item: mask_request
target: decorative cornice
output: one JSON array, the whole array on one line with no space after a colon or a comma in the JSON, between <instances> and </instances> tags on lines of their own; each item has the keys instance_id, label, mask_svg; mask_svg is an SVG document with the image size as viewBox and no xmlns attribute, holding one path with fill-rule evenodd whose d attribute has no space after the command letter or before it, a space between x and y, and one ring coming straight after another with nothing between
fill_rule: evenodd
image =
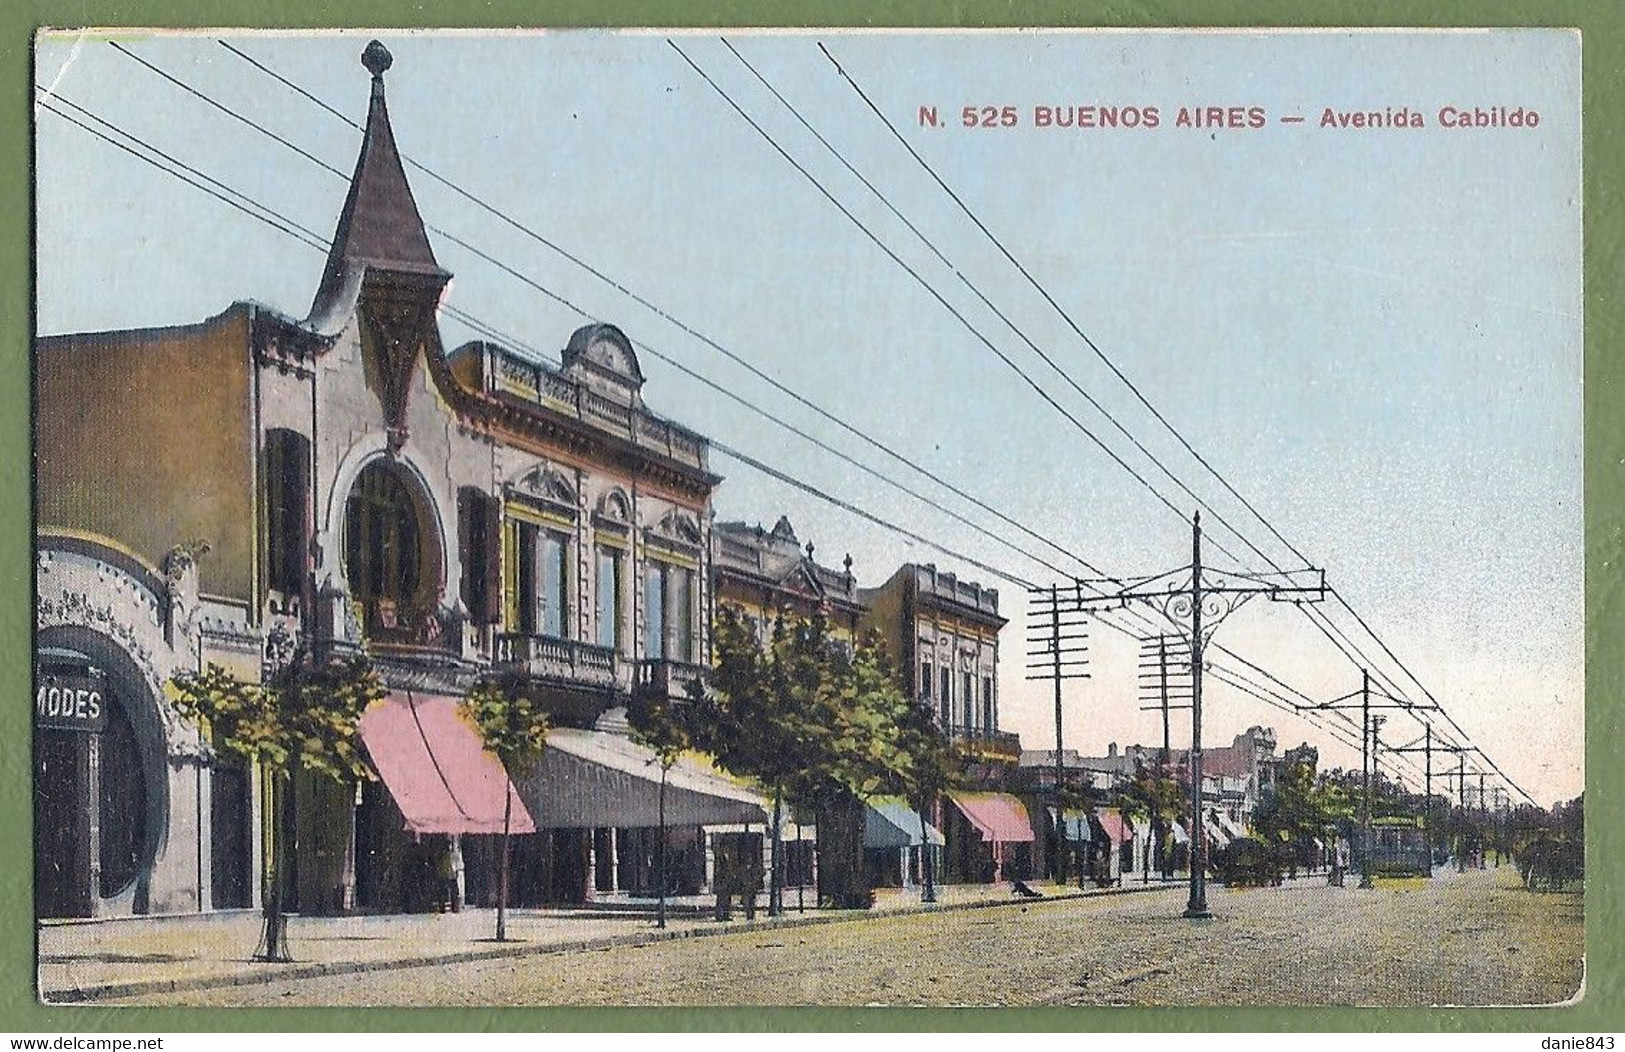
<instances>
[{"instance_id":1,"label":"decorative cornice","mask_svg":"<svg viewBox=\"0 0 1625 1052\"><path fill-rule=\"evenodd\" d=\"M437 332L432 332L423 350L430 374L442 398L468 427L492 431L505 430L514 435L554 446L566 452L613 465L638 478L668 487L697 501L707 500L722 476L660 456L629 441L539 405L510 396L469 390L452 374Z\"/></svg>"}]
</instances>

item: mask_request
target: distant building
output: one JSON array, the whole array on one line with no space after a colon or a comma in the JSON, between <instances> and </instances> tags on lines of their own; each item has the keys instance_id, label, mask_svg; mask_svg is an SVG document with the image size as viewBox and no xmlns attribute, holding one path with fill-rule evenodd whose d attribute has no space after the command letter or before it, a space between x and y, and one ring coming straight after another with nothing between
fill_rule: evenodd
<instances>
[{"instance_id":1,"label":"distant building","mask_svg":"<svg viewBox=\"0 0 1625 1052\"><path fill-rule=\"evenodd\" d=\"M1245 834L1263 793L1271 788L1283 757L1275 756L1276 736L1272 728L1254 726L1235 736L1230 745L1203 748L1203 814L1212 851ZM1161 747L1131 744L1121 748L1113 741L1104 756L1085 756L1073 749L1061 750L1061 775L1066 785L1082 789L1103 806L1141 769L1154 770L1161 760ZM1023 750L1019 763L1035 798L1052 802L1055 782L1055 750ZM1188 787L1189 749L1169 749L1168 773ZM1132 872L1145 858L1145 831L1137 828L1129 835L1139 840L1132 852L1124 852L1122 872ZM1052 843L1062 830L1084 830L1082 814L1070 814L1064 823L1053 824L1050 837ZM1189 815L1177 818L1176 838L1188 837ZM1115 840L1115 833L1094 830L1095 839ZM1068 839L1077 839L1079 832L1068 832ZM1133 861L1133 852L1138 852L1139 862Z\"/></svg>"},{"instance_id":2,"label":"distant building","mask_svg":"<svg viewBox=\"0 0 1625 1052\"><path fill-rule=\"evenodd\" d=\"M944 838L938 880L971 882L1030 877L1034 870L1032 816L1026 804L1009 791L1008 781L1022 755L1019 736L999 729L999 633L1008 622L999 612L997 591L940 571L933 565L905 564L880 587L860 590L867 625L881 634L911 694L934 714L938 726L968 763L971 788L949 796L931 819Z\"/></svg>"},{"instance_id":3,"label":"distant building","mask_svg":"<svg viewBox=\"0 0 1625 1052\"><path fill-rule=\"evenodd\" d=\"M952 573L939 572L934 565L905 564L880 587L860 590L860 599L867 612L865 623L880 632L900 670L907 670L908 686L920 701L931 706L943 731L973 761L1013 765L1021 758L1019 737L999 729L998 671L1000 630L1009 622L999 614L997 590L960 580Z\"/></svg>"}]
</instances>

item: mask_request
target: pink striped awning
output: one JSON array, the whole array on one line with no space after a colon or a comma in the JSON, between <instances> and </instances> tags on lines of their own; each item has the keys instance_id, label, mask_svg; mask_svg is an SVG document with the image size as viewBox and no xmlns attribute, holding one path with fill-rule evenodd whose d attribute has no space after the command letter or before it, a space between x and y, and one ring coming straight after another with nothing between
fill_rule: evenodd
<instances>
[{"instance_id":1,"label":"pink striped awning","mask_svg":"<svg viewBox=\"0 0 1625 1052\"><path fill-rule=\"evenodd\" d=\"M405 819L405 830L419 834L502 833L505 793L511 794L512 806L509 828L514 834L535 832L533 819L496 758L485 750L477 732L458 712L458 698L398 691L369 707L360 720L361 737L371 761Z\"/></svg>"},{"instance_id":2,"label":"pink striped awning","mask_svg":"<svg viewBox=\"0 0 1625 1052\"><path fill-rule=\"evenodd\" d=\"M949 799L979 833L985 842L1018 843L1033 842L1035 838L1026 808L1015 796L998 793L951 793Z\"/></svg>"},{"instance_id":3,"label":"pink striped awning","mask_svg":"<svg viewBox=\"0 0 1625 1052\"><path fill-rule=\"evenodd\" d=\"M1114 809L1103 808L1096 811L1096 817L1107 836L1113 843L1124 843L1133 840L1133 826L1120 812Z\"/></svg>"}]
</instances>

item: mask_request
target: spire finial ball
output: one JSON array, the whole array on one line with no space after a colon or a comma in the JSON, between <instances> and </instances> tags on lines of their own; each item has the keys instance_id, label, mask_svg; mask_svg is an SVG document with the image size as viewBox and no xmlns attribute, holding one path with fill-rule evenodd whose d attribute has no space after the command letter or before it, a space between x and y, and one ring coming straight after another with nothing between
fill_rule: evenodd
<instances>
[{"instance_id":1,"label":"spire finial ball","mask_svg":"<svg viewBox=\"0 0 1625 1052\"><path fill-rule=\"evenodd\" d=\"M373 39L365 48L361 57L362 65L376 78L381 78L384 72L391 67L393 60L391 53L380 41Z\"/></svg>"}]
</instances>

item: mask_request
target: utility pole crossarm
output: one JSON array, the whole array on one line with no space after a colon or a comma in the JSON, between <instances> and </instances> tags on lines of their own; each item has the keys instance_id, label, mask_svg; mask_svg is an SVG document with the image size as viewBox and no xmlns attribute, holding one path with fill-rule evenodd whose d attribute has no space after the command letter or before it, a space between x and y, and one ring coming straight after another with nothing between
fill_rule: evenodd
<instances>
[{"instance_id":1,"label":"utility pole crossarm","mask_svg":"<svg viewBox=\"0 0 1625 1052\"><path fill-rule=\"evenodd\" d=\"M1202 700L1204 653L1214 630L1241 605L1259 594L1276 601L1319 602L1327 595L1324 571L1313 567L1274 574L1253 574L1215 569L1203 565L1201 516L1199 511L1191 518L1191 559L1187 565L1162 573L1123 579L1113 592L1100 583L1087 583L1098 594L1086 595L1082 579L1072 580L1068 595L1058 585L1030 590L1029 597L1037 621L1028 627L1050 626L1052 650L1028 655L1032 659L1049 658L1056 685L1056 781L1060 784L1061 715L1058 629L1063 615L1114 609L1136 602L1151 607L1174 631L1141 642L1141 702L1156 701L1155 708L1164 714L1164 755L1167 751L1167 714L1182 697L1184 673L1175 671L1175 662L1188 665L1189 707L1192 713L1192 734L1189 758L1190 824L1190 895L1184 915L1190 918L1210 918L1206 897L1207 842L1203 805ZM1307 574L1313 583L1302 583Z\"/></svg>"}]
</instances>

